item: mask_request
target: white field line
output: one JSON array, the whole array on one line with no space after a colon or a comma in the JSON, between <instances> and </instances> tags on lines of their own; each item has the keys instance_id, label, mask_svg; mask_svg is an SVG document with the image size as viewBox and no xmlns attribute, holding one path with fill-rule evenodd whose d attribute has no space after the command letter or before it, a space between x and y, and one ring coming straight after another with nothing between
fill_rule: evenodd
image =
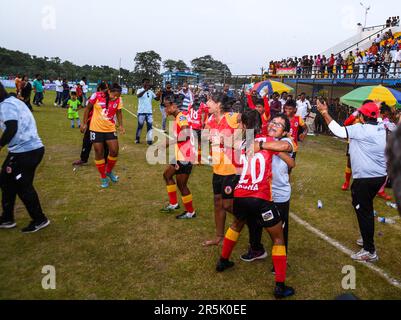
<instances>
[{"instance_id":1,"label":"white field line","mask_svg":"<svg viewBox=\"0 0 401 320\"><path fill-rule=\"evenodd\" d=\"M291 218L296 222L306 228L306 229L327 242L348 256L350 256L355 253L337 241L331 238L318 229L314 227L294 214L295 213L290 213ZM394 278L385 271L372 263L360 262L361 264L380 275L382 277L390 284L400 289L401 289L401 282ZM167 138L174 139L161 130L157 128L154 129L164 134ZM137 118L137 115L130 111L125 108L122 108L126 111L133 116Z\"/></svg>"},{"instance_id":2,"label":"white field line","mask_svg":"<svg viewBox=\"0 0 401 320\"><path fill-rule=\"evenodd\" d=\"M290 213L291 218L311 232L320 238L324 240L348 256L351 256L354 252L349 249L337 241L331 238L318 229L310 225L310 224L303 220L293 213ZM380 275L382 277L390 284L400 289L401 289L401 282L394 278L390 275L384 270L371 263L361 262L361 264Z\"/></svg>"}]
</instances>

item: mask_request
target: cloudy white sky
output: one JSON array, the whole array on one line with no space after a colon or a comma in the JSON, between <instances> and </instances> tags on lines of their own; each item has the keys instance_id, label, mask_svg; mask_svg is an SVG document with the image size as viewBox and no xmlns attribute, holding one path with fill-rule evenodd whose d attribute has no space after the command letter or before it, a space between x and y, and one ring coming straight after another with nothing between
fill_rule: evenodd
<instances>
[{"instance_id":1,"label":"cloudy white sky","mask_svg":"<svg viewBox=\"0 0 401 320\"><path fill-rule=\"evenodd\" d=\"M228 64L233 73L238 74L258 73L261 67L267 65L268 60L313 53L318 53L354 35L356 24L364 21L364 11L359 0L225 0L112 0L3 0L0 15L0 46L40 56L57 56L64 60L69 60L80 65L86 64L109 65L117 68L121 56L123 68L134 69L133 59L137 51L155 50L165 59L181 59L189 63L194 58L208 54ZM368 20L368 25L383 24L389 15L401 15L401 0L364 0L365 4L372 6Z\"/></svg>"}]
</instances>

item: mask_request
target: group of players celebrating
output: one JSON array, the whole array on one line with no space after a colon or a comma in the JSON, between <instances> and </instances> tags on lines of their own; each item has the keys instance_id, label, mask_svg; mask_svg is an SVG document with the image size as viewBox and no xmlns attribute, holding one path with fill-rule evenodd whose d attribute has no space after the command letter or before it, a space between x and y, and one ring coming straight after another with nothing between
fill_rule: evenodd
<instances>
[{"instance_id":1,"label":"group of players celebrating","mask_svg":"<svg viewBox=\"0 0 401 320\"><path fill-rule=\"evenodd\" d=\"M196 217L192 195L187 185L194 164L204 163L204 145L209 146L208 160L213 165L213 184L216 237L203 243L205 247L222 245L221 256L216 267L217 272L223 272L235 265L229 259L244 226L248 226L250 238L250 250L240 258L248 262L266 258L267 254L261 242L263 228L269 233L273 243L272 253L273 269L276 279L274 294L276 298L284 298L294 295L294 289L285 285L287 266L288 230L288 221L291 193L289 177L291 169L295 167L295 155L299 138L298 131L304 124L301 118L296 115L296 103L291 100L287 101L283 113L271 114L268 99L259 97L251 93L248 97L248 109L224 92L217 92L194 96L194 101L186 110L182 108L183 96L172 95L164 99L166 115L174 118L174 140L167 140L167 145L175 144L175 157L164 171L169 203L161 212L172 213L180 208L177 196L177 188L180 192L185 209L184 213L177 216L177 219L192 219ZM234 222L226 232L226 212L234 215Z\"/></svg>"},{"instance_id":2,"label":"group of players celebrating","mask_svg":"<svg viewBox=\"0 0 401 320\"><path fill-rule=\"evenodd\" d=\"M291 170L295 167L295 157L298 146L299 135L298 130L306 127L301 118L295 115L297 111L296 102L290 99L286 102L283 113L272 114L270 108L268 99L260 97L253 92L248 95L247 108L223 91L207 92L195 95L191 105L184 107L185 96L178 94L167 95L162 102L166 115L173 118L173 138L162 142L161 149L174 145L174 157L167 166L163 174L170 203L160 211L166 213L173 213L180 209L177 193L179 189L185 210L177 219L193 219L197 216L193 203L193 196L187 184L195 164L207 163L213 165L213 184L216 237L203 243L205 247L222 245L222 251L216 267L217 272L222 272L234 266L233 262L229 260L243 228L247 224L249 231L249 251L241 256L242 260L248 262L267 258L267 254L261 242L263 228L267 231L273 242L272 253L273 267L276 283L274 291L275 298L285 298L295 294L295 290L285 285L287 266L288 242L288 229L291 192L290 177ZM81 132L89 132L90 140L94 148L96 165L101 177L101 186L106 189L109 185L109 181L118 182L118 177L112 172L117 161L119 148L116 131L116 119L121 134L125 133L122 121L122 110L121 87L115 84L109 87L103 84L99 86L98 91L88 101ZM226 232L226 218L227 212L234 215L234 221ZM209 147L206 157L202 157L205 146Z\"/></svg>"}]
</instances>

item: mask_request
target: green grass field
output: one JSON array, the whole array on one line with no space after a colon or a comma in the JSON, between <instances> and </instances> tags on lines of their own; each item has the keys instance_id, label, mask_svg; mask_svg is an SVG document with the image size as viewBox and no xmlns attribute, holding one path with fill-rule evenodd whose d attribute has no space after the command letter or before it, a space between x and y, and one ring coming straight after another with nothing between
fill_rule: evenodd
<instances>
[{"instance_id":1,"label":"green grass field","mask_svg":"<svg viewBox=\"0 0 401 320\"><path fill-rule=\"evenodd\" d=\"M35 184L45 211L52 223L49 228L32 235L22 235L18 229L0 232L0 299L247 299L272 299L274 276L270 273L271 259L253 264L240 263L239 257L247 248L248 235L245 230L232 256L237 266L224 274L217 274L214 267L221 250L217 248L202 248L201 243L215 234L214 225L211 180L213 171L208 166L196 167L189 181L199 217L193 221L176 221L174 216L160 214L159 210L167 201L162 174L165 166L149 166L145 160L146 145L134 145L136 118L124 111L127 134L120 138L120 157L115 172L121 176L121 182L107 190L100 190L98 174L93 164L73 171L72 162L79 157L82 137L78 129L71 129L66 110L53 107L54 94L49 92L46 96L45 105L34 112L40 134L46 146L46 155L38 171ZM310 137L301 147L296 168L293 173L293 194L291 211L310 224L354 251L358 249L354 241L359 237L356 218L352 208L350 192L341 192L345 162L345 143L330 137ZM347 256L291 219L290 232L288 283L298 291L294 299L331 299L345 292L341 287L343 265L353 265L356 269L356 290L351 292L363 299L401 299L401 289L390 284L379 274L353 261ZM376 238L380 260L376 265L396 279L401 280L400 232L401 224L398 220L396 225L377 225ZM44 265L54 265L57 273L57 290L43 290L41 269ZM19 201L16 210L16 219L20 228L29 222L29 216ZM392 217L397 215L396 210L386 207L384 200L377 200L376 209L381 216ZM134 112L137 106L134 96L125 96L125 107ZM155 104L156 126L160 127L160 114ZM325 203L323 210L316 209L319 198ZM270 240L264 235L264 244L270 249ZM4 149L0 156L2 161L6 153Z\"/></svg>"}]
</instances>

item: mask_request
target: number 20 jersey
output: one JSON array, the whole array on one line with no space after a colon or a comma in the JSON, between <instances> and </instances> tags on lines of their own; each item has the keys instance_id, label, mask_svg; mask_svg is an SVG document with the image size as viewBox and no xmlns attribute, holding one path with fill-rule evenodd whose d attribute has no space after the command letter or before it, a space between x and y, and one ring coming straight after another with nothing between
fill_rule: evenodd
<instances>
[{"instance_id":1,"label":"number 20 jersey","mask_svg":"<svg viewBox=\"0 0 401 320\"><path fill-rule=\"evenodd\" d=\"M242 174L239 182L236 187L234 194L234 198L257 198L272 202L272 162L273 156L278 153L264 150L256 153L250 159L243 154L241 158L241 162L243 166Z\"/></svg>"}]
</instances>

